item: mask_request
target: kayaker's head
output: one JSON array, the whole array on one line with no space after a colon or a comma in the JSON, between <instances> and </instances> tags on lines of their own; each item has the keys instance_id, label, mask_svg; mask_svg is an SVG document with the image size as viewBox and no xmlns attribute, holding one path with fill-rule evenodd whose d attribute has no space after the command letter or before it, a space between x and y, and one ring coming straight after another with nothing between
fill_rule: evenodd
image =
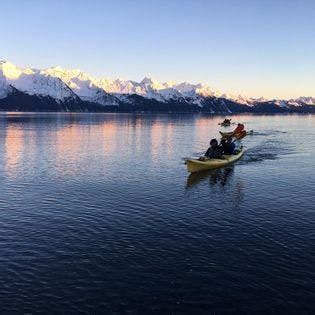
<instances>
[{"instance_id":1,"label":"kayaker's head","mask_svg":"<svg viewBox=\"0 0 315 315\"><path fill-rule=\"evenodd\" d=\"M210 146L213 147L214 147L218 146L218 142L217 139L211 139L210 142Z\"/></svg>"}]
</instances>

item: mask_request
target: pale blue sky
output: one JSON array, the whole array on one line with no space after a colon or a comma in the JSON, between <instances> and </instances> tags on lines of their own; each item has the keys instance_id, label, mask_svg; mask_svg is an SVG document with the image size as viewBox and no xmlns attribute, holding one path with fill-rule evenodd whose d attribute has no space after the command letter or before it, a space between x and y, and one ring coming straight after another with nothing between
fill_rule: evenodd
<instances>
[{"instance_id":1,"label":"pale blue sky","mask_svg":"<svg viewBox=\"0 0 315 315\"><path fill-rule=\"evenodd\" d=\"M20 66L45 67L57 65L67 68L79 68L95 76L117 77L139 80L148 75L159 80L171 80L208 83L214 88L226 92L240 93L249 96L260 96L285 98L301 96L315 96L315 1L309 0L229 0L154 0L107 1L95 0L58 0L1 0L0 39L0 59L7 59Z\"/></svg>"}]
</instances>

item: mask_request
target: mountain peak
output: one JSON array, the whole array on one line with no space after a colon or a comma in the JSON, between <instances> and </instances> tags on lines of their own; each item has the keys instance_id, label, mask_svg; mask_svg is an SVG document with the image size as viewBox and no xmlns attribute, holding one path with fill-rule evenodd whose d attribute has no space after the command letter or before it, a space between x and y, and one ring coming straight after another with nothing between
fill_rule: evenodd
<instances>
[{"instance_id":1,"label":"mountain peak","mask_svg":"<svg viewBox=\"0 0 315 315\"><path fill-rule=\"evenodd\" d=\"M153 81L151 77L144 77L140 83L143 84L153 84Z\"/></svg>"},{"instance_id":2,"label":"mountain peak","mask_svg":"<svg viewBox=\"0 0 315 315\"><path fill-rule=\"evenodd\" d=\"M4 76L8 78L9 79L15 79L19 77L22 73L23 72L21 68L19 68L13 64L8 61L2 61L0 64L0 68L2 71Z\"/></svg>"},{"instance_id":3,"label":"mountain peak","mask_svg":"<svg viewBox=\"0 0 315 315\"><path fill-rule=\"evenodd\" d=\"M52 69L58 71L64 71L64 70L61 66L58 65L54 66L48 69Z\"/></svg>"},{"instance_id":4,"label":"mountain peak","mask_svg":"<svg viewBox=\"0 0 315 315\"><path fill-rule=\"evenodd\" d=\"M9 66L13 67L11 66L15 67L16 66L9 61L7 60L2 60L4 59L0 60L0 65L2 66L6 65Z\"/></svg>"}]
</instances>

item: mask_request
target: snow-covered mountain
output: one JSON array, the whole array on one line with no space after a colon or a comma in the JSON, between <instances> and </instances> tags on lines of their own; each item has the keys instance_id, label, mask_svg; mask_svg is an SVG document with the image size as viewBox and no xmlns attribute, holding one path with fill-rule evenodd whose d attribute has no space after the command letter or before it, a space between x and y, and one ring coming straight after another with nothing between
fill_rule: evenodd
<instances>
[{"instance_id":1,"label":"snow-covered mountain","mask_svg":"<svg viewBox=\"0 0 315 315\"><path fill-rule=\"evenodd\" d=\"M232 100L237 100L241 101L245 104L250 102L249 100L243 97L223 94L210 88L210 86L199 83L197 84L192 84L185 82L181 83L177 83L173 81L161 82L154 80L149 77L145 77L142 81L138 82L130 80L125 80L120 78L116 79L103 78L97 79L77 69L75 70L67 70L57 66L40 71L51 76L59 78L64 82L82 99L90 101L97 101L98 97L101 92L114 95L120 99L124 99L124 95L136 94L148 98L155 99L159 101L166 102L170 100L175 100L181 98L192 98L200 96L207 97L213 96L216 97L228 98Z\"/></svg>"},{"instance_id":2,"label":"snow-covered mountain","mask_svg":"<svg viewBox=\"0 0 315 315\"><path fill-rule=\"evenodd\" d=\"M102 87L100 87L96 84L96 80L79 70L66 70L58 66L42 70L41 72L43 75L58 79L65 83L71 90L83 100L98 103L102 105L118 105L118 100L114 97L106 92Z\"/></svg>"},{"instance_id":3,"label":"snow-covered mountain","mask_svg":"<svg viewBox=\"0 0 315 315\"><path fill-rule=\"evenodd\" d=\"M178 83L171 81L164 82L160 82L146 76L142 81L138 82L133 81L129 80L117 79L116 80L106 79L94 80L95 84L109 93L112 93L117 95L126 94L135 94L140 95L145 97L167 102L172 99L186 98L189 97L189 98L196 97L200 95L205 97L214 96L218 97L222 94L216 91L213 91L209 86L201 84L191 84L186 82L182 83Z\"/></svg>"},{"instance_id":4,"label":"snow-covered mountain","mask_svg":"<svg viewBox=\"0 0 315 315\"><path fill-rule=\"evenodd\" d=\"M296 99L292 99L288 101L293 103L293 102L297 103L301 105L302 104L311 105L315 105L315 97L308 97L302 96L304 97L300 97Z\"/></svg>"},{"instance_id":5,"label":"snow-covered mountain","mask_svg":"<svg viewBox=\"0 0 315 315\"><path fill-rule=\"evenodd\" d=\"M1 70L0 71L0 99L5 98L12 90L11 86L10 86Z\"/></svg>"},{"instance_id":6,"label":"snow-covered mountain","mask_svg":"<svg viewBox=\"0 0 315 315\"><path fill-rule=\"evenodd\" d=\"M73 100L77 98L77 96L63 81L58 78L53 77L48 75L39 70L28 68L24 68L18 67L11 63L5 61L1 61L0 64L0 84L0 95L7 95L8 89L2 88L1 90L1 86L10 86L15 88L20 91L24 92L30 95L49 96L54 99L58 101Z\"/></svg>"},{"instance_id":7,"label":"snow-covered mountain","mask_svg":"<svg viewBox=\"0 0 315 315\"><path fill-rule=\"evenodd\" d=\"M256 102L263 102L268 101L262 97L258 99L250 98L240 95L227 94L213 89L209 86L201 83L193 84L186 82L179 83L172 81L160 82L149 77L146 77L139 82L131 80L102 78L98 79L92 77L79 70L66 70L59 67L55 67L44 70L45 73L59 78L69 86L79 96L83 99L92 101L95 93L99 89L102 91L115 96L120 100L124 100L126 95L136 94L150 99L154 99L161 102L167 102L171 100L188 99L196 104L200 104L200 97L209 97L224 98L241 104L250 105Z\"/></svg>"},{"instance_id":8,"label":"snow-covered mountain","mask_svg":"<svg viewBox=\"0 0 315 315\"><path fill-rule=\"evenodd\" d=\"M315 97L303 97L287 100L273 100L248 98L241 95L233 95L219 92L204 84L199 83L193 84L186 82L178 83L173 81L161 82L146 77L139 82L121 79L95 78L79 70L67 70L58 66L45 69L36 69L19 67L7 61L0 61L0 100L6 100L7 107L10 102L8 97L19 92L23 93L24 100L27 95L40 98L41 106L44 106L44 99L49 97L52 102L65 105L68 110L70 103L76 103L79 110L90 110L92 105L93 109L103 110L99 107L119 107L125 110L186 110L193 111L198 109L213 112L221 112L254 111L280 111L297 109L299 111L303 109L313 110L315 103ZM20 96L16 96L13 101L17 103ZM55 104L50 109L59 109Z\"/></svg>"}]
</instances>

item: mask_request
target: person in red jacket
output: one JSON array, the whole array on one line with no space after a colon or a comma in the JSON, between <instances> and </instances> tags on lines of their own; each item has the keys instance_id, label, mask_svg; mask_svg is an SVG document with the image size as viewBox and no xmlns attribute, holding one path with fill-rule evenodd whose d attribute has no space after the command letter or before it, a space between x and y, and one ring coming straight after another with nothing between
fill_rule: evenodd
<instances>
[{"instance_id":1,"label":"person in red jacket","mask_svg":"<svg viewBox=\"0 0 315 315\"><path fill-rule=\"evenodd\" d=\"M233 132L234 135L240 134L244 129L244 124L238 123L238 124L234 131Z\"/></svg>"}]
</instances>

